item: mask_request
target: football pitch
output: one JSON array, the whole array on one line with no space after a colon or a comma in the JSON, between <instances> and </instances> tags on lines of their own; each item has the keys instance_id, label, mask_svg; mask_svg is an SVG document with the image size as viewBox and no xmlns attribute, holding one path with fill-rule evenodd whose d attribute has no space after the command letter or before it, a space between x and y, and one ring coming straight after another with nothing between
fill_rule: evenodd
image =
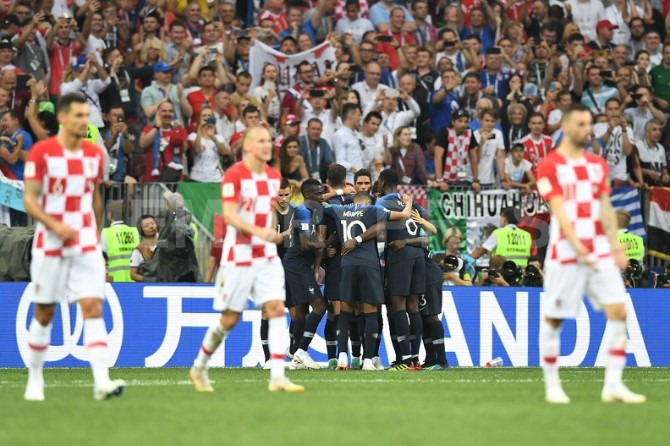
<instances>
[{"instance_id":1,"label":"football pitch","mask_svg":"<svg viewBox=\"0 0 670 446\"><path fill-rule=\"evenodd\" d=\"M544 403L540 368L456 368L446 371L378 372L288 371L289 378L308 387L303 394L269 393L266 388L269 371L257 369L210 369L216 391L210 394L195 393L187 378L187 368L158 369L112 369L112 378L124 378L128 384L125 395L117 400L99 402L92 399L91 375L89 369L45 369L46 403L29 403L22 400L27 371L15 369L0 370L0 444L5 445L290 445L396 445L411 444L474 445L497 444L531 445L668 444L670 434L670 368L626 369L624 379L633 390L647 395L649 402L640 406L617 404L605 405L598 401L604 369L584 368L561 369L564 387L573 402L566 406L554 406Z\"/></svg>"}]
</instances>

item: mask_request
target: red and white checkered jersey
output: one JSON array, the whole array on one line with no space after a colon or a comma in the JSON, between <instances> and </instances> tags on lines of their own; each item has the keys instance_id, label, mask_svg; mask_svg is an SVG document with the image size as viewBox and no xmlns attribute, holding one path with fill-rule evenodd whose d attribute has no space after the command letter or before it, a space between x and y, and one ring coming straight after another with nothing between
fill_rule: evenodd
<instances>
[{"instance_id":1,"label":"red and white checkered jersey","mask_svg":"<svg viewBox=\"0 0 670 446\"><path fill-rule=\"evenodd\" d=\"M537 176L539 165L546 157L549 152L553 147L553 143L551 137L543 134L539 142L535 141L531 136L530 133L519 140L519 143L523 144L525 148L524 158L532 163L532 173Z\"/></svg>"},{"instance_id":2,"label":"red and white checkered jersey","mask_svg":"<svg viewBox=\"0 0 670 446\"><path fill-rule=\"evenodd\" d=\"M274 207L276 202L281 180L281 173L267 165L263 174L252 173L242 161L226 170L222 185L222 203L231 202L236 203L239 216L249 224L265 228L272 228ZM269 260L277 256L277 248L275 244L259 237L246 234L229 225L228 224L223 246L222 265L233 266L247 266Z\"/></svg>"},{"instance_id":3,"label":"red and white checkered jersey","mask_svg":"<svg viewBox=\"0 0 670 446\"><path fill-rule=\"evenodd\" d=\"M594 260L611 256L611 249L601 221L601 194L610 193L608 182L608 167L605 160L586 151L579 160L568 159L553 150L540 165L538 172L538 189L542 197L547 201L556 195L563 198L565 212L568 220L572 223L576 236L589 251ZM578 258L574 249L561 230L557 218L552 213L550 227L550 237L546 260L565 264L578 262Z\"/></svg>"},{"instance_id":4,"label":"red and white checkered jersey","mask_svg":"<svg viewBox=\"0 0 670 446\"><path fill-rule=\"evenodd\" d=\"M469 161L469 149L472 133L469 129L459 136L453 128L447 128L448 146L446 151L443 177L445 181L462 181L466 178L458 178L458 171L461 166L466 167Z\"/></svg>"},{"instance_id":5,"label":"red and white checkered jersey","mask_svg":"<svg viewBox=\"0 0 670 446\"><path fill-rule=\"evenodd\" d=\"M263 20L267 19L271 19L274 23L273 27L274 31L278 34L288 29L288 22L285 14L283 11L278 14L276 14L266 9L258 17L257 22L260 24Z\"/></svg>"},{"instance_id":6,"label":"red and white checkered jersey","mask_svg":"<svg viewBox=\"0 0 670 446\"><path fill-rule=\"evenodd\" d=\"M75 256L85 252L96 251L99 247L99 238L93 206L93 192L102 179L103 167L103 151L94 144L83 140L81 150L73 151L64 148L54 136L34 145L30 151L25 166L24 181L34 180L43 183L39 199L44 211L53 218L70 226L78 232L75 240L64 243L41 222L37 223L32 250L33 255L64 257Z\"/></svg>"},{"instance_id":7,"label":"red and white checkered jersey","mask_svg":"<svg viewBox=\"0 0 670 446\"><path fill-rule=\"evenodd\" d=\"M335 21L339 20L347 16L346 11L345 4L346 6L346 0L337 0L335 6L334 13L334 17ZM359 4L360 8L359 17L364 18L368 18L369 14L369 6L367 0L359 0Z\"/></svg>"}]
</instances>

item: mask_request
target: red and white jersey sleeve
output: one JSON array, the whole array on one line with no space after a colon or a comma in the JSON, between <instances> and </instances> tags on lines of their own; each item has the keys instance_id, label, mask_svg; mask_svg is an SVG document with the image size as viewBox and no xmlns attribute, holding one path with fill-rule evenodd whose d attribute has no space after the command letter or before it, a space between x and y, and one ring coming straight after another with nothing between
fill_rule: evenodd
<instances>
[{"instance_id":1,"label":"red and white jersey sleeve","mask_svg":"<svg viewBox=\"0 0 670 446\"><path fill-rule=\"evenodd\" d=\"M611 256L611 249L601 221L601 195L610 193L607 164L602 158L586 152L580 160L569 160L553 150L540 165L538 172L538 189L542 197L547 201L553 197L562 197L567 218L572 223L576 236L589 251L595 260ZM551 216L549 247L547 257L547 262L557 262L562 264L577 263L578 258L574 249L562 232L557 217Z\"/></svg>"},{"instance_id":2,"label":"red and white jersey sleeve","mask_svg":"<svg viewBox=\"0 0 670 446\"><path fill-rule=\"evenodd\" d=\"M224 177L222 185L222 200L224 204L232 202L236 204L238 215L249 224L265 228L272 228L274 207L276 202L281 180L280 173L267 165L263 174L256 174L249 170L243 162L239 162L226 171ZM276 245L261 238L244 233L228 224L223 245L221 264L225 266L248 266L270 260L277 256L277 250Z\"/></svg>"},{"instance_id":3,"label":"red and white jersey sleeve","mask_svg":"<svg viewBox=\"0 0 670 446\"><path fill-rule=\"evenodd\" d=\"M44 211L51 217L72 227L77 233L75 240L64 243L42 223L37 222L32 251L33 255L46 256L69 257L99 249L99 238L93 206L93 192L102 179L103 167L103 154L100 148L87 141L83 141L81 150L74 152L62 147L55 136L34 145L30 151L25 166L24 180L42 181L42 188L39 199Z\"/></svg>"},{"instance_id":4,"label":"red and white jersey sleeve","mask_svg":"<svg viewBox=\"0 0 670 446\"><path fill-rule=\"evenodd\" d=\"M271 19L274 23L273 27L274 31L278 34L288 29L288 22L285 13L283 12L276 14L266 9L258 17L257 23L258 21L259 25L263 20L267 19Z\"/></svg>"},{"instance_id":5,"label":"red and white jersey sleeve","mask_svg":"<svg viewBox=\"0 0 670 446\"><path fill-rule=\"evenodd\" d=\"M546 157L553 146L552 138L546 135L542 135L540 142L535 142L529 133L518 142L524 145L525 150L524 157L527 160L531 163L533 167L532 169L534 174L537 175L537 170L540 164Z\"/></svg>"}]
</instances>

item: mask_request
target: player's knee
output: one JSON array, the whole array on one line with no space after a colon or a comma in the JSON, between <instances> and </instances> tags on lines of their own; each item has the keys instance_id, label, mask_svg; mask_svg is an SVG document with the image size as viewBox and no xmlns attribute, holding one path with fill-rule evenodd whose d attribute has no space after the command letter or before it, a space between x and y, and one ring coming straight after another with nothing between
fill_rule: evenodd
<instances>
[{"instance_id":1,"label":"player's knee","mask_svg":"<svg viewBox=\"0 0 670 446\"><path fill-rule=\"evenodd\" d=\"M265 304L263 308L263 313L266 319L271 319L285 316L284 315L285 311L283 302L279 301L270 301Z\"/></svg>"},{"instance_id":2,"label":"player's knee","mask_svg":"<svg viewBox=\"0 0 670 446\"><path fill-rule=\"evenodd\" d=\"M606 314L608 319L613 320L621 321L626 320L627 316L627 312L624 304L619 304L617 305L611 305L606 308Z\"/></svg>"},{"instance_id":3,"label":"player's knee","mask_svg":"<svg viewBox=\"0 0 670 446\"><path fill-rule=\"evenodd\" d=\"M41 325L45 326L49 324L52 320L55 314L55 304L36 304L35 308L34 317Z\"/></svg>"},{"instance_id":4,"label":"player's knee","mask_svg":"<svg viewBox=\"0 0 670 446\"><path fill-rule=\"evenodd\" d=\"M311 302L312 310L318 314L324 314L326 309L325 304L325 302L321 299L316 299Z\"/></svg>"},{"instance_id":5,"label":"player's knee","mask_svg":"<svg viewBox=\"0 0 670 446\"><path fill-rule=\"evenodd\" d=\"M103 308L103 304L102 300L98 299L83 299L80 301L80 305L84 319L93 319L97 318L102 317Z\"/></svg>"}]
</instances>

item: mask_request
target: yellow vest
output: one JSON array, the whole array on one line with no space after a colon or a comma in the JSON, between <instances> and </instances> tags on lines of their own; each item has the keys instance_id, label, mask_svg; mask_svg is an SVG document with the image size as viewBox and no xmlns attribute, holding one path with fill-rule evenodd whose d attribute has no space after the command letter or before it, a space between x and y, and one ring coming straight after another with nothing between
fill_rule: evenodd
<instances>
[{"instance_id":1,"label":"yellow vest","mask_svg":"<svg viewBox=\"0 0 670 446\"><path fill-rule=\"evenodd\" d=\"M532 243L531 235L527 231L514 227L509 226L497 229L493 232L497 238L497 244L491 255L497 255L505 257L506 260L514 261L518 266L523 267L527 265L531 253Z\"/></svg>"},{"instance_id":2,"label":"yellow vest","mask_svg":"<svg viewBox=\"0 0 670 446\"><path fill-rule=\"evenodd\" d=\"M618 232L618 240L621 246L624 248L625 254L628 260L635 259L641 263L643 261L644 253L644 242L642 237L628 232Z\"/></svg>"},{"instance_id":3,"label":"yellow vest","mask_svg":"<svg viewBox=\"0 0 670 446\"><path fill-rule=\"evenodd\" d=\"M130 273L130 263L132 250L140 243L139 234L137 228L123 224L119 224L102 229L101 236L105 238L107 247L108 265L108 274L112 276L114 282L133 282Z\"/></svg>"},{"instance_id":4,"label":"yellow vest","mask_svg":"<svg viewBox=\"0 0 670 446\"><path fill-rule=\"evenodd\" d=\"M87 135L84 139L94 144L97 144L99 135L99 130L96 126L92 124L88 124L87 129ZM63 126L59 124L59 131L62 127Z\"/></svg>"}]
</instances>

